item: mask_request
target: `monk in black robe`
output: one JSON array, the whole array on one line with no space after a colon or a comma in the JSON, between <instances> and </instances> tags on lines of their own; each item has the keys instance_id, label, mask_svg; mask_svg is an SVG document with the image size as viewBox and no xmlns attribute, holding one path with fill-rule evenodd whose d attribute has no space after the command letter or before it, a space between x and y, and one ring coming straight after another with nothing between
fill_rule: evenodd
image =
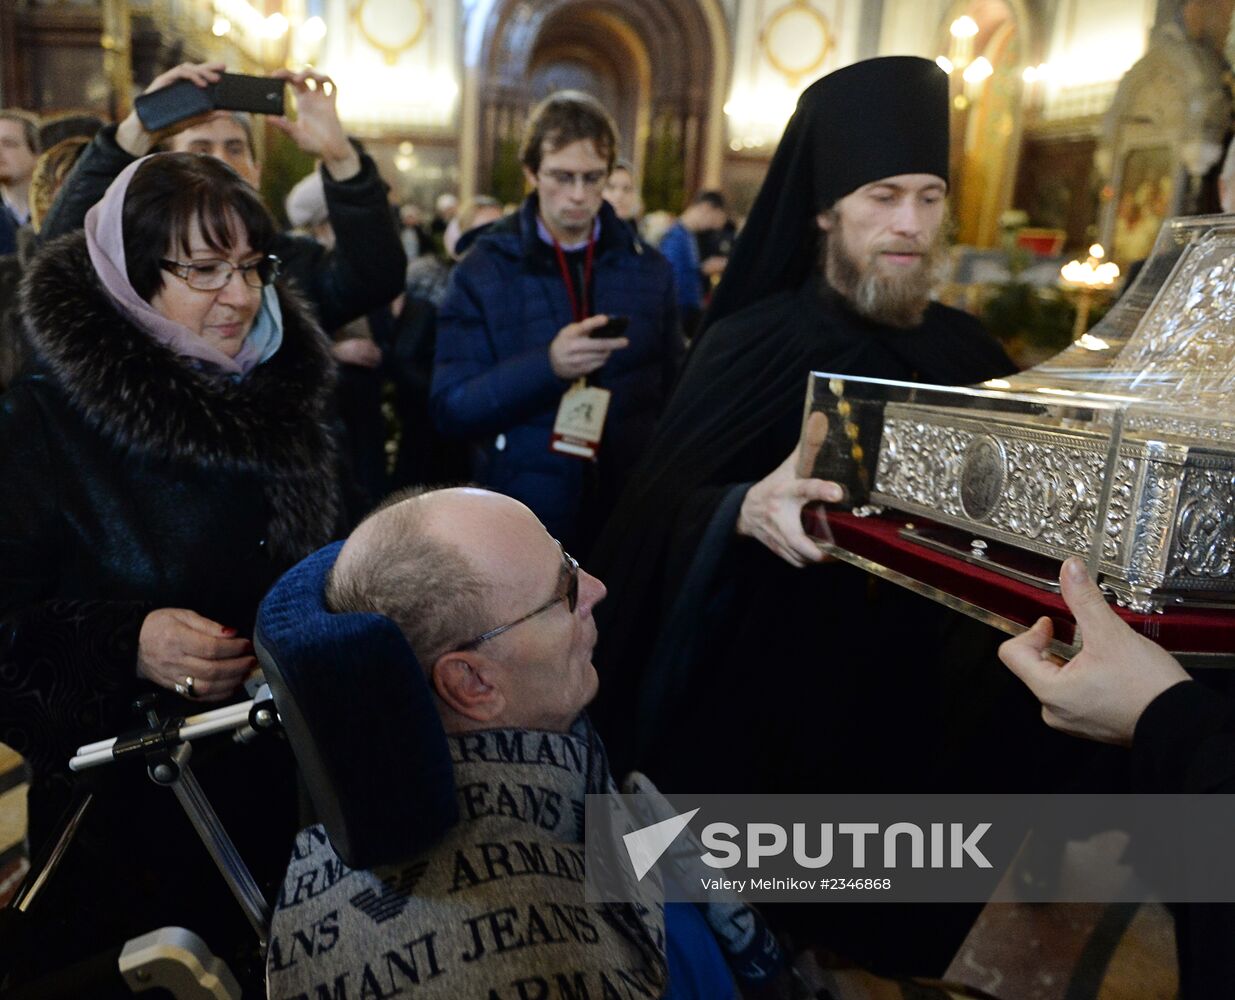
<instances>
[{"instance_id":1,"label":"monk in black robe","mask_svg":"<svg viewBox=\"0 0 1235 1000\"><path fill-rule=\"evenodd\" d=\"M622 765L642 767L663 787L692 791L774 791L863 790L864 760L828 758L823 749L834 744L866 757L881 749L835 739L849 730L884 733L901 697L891 685L918 688L930 650L915 648L909 657L898 635L921 637L911 626L950 617L895 588L878 585L847 565L832 563L797 572L823 557L799 523L806 502L837 499L836 485L796 477L796 457L808 372L816 371L938 384L971 384L1015 370L1003 350L970 315L929 301L943 218L948 166L948 79L927 59L891 57L854 64L807 88L785 133L649 453L606 530L591 566L611 588L600 610L601 668L609 674L599 708L605 740Z\"/></svg>"},{"instance_id":2,"label":"monk in black robe","mask_svg":"<svg viewBox=\"0 0 1235 1000\"><path fill-rule=\"evenodd\" d=\"M840 498L838 485L796 476L796 455L810 370L937 384L969 384L1013 372L1011 360L973 317L930 301L932 273L944 220L948 155L948 82L941 70L923 58L891 57L854 64L814 83L800 98L645 460L624 495L588 566L609 585L609 597L596 611L601 640L596 661L603 677L595 718L618 769L640 768L664 790L688 792L859 792L925 790L949 697L936 660L967 630L958 616L907 591L824 557L800 525L804 504ZM907 971L928 971L909 954Z\"/></svg>"}]
</instances>

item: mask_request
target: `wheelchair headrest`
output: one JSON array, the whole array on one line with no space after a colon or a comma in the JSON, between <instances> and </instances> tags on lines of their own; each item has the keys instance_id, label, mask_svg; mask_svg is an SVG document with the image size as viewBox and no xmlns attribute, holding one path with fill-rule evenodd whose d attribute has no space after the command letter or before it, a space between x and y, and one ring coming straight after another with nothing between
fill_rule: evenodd
<instances>
[{"instance_id":1,"label":"wheelchair headrest","mask_svg":"<svg viewBox=\"0 0 1235 1000\"><path fill-rule=\"evenodd\" d=\"M352 868L366 869L405 860L434 844L459 819L449 748L424 672L399 628L389 618L374 614L331 614L324 605L325 582L343 544L339 541L307 557L281 577L261 603L255 633L255 649L318 816L340 857Z\"/></svg>"}]
</instances>

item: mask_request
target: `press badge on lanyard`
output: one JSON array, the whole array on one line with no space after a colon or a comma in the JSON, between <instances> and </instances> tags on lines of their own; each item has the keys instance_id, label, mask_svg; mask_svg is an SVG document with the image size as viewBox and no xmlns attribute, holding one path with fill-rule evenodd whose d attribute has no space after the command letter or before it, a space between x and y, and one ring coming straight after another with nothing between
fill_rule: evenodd
<instances>
[{"instance_id":1,"label":"press badge on lanyard","mask_svg":"<svg viewBox=\"0 0 1235 1000\"><path fill-rule=\"evenodd\" d=\"M596 459L612 392L601 387L587 385L587 378L578 378L563 396L559 406L550 440L550 448L555 452L587 460ZM585 259L583 287L577 295L567 261L558 241L554 237L554 246L560 271L569 298L574 321L579 322L588 317L587 289L591 278L595 239L594 231L588 242Z\"/></svg>"}]
</instances>

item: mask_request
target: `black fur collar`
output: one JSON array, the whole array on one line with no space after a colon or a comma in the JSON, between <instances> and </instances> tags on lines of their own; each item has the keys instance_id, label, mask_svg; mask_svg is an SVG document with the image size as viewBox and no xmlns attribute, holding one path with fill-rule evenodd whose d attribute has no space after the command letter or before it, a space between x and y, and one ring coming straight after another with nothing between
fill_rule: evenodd
<instances>
[{"instance_id":1,"label":"black fur collar","mask_svg":"<svg viewBox=\"0 0 1235 1000\"><path fill-rule=\"evenodd\" d=\"M81 231L54 240L34 259L23 280L20 300L25 334L41 368L103 437L128 453L161 460L183 462L208 470L260 473L270 508L270 542L278 556L297 559L330 539L335 531L339 510L338 471L328 417L335 368L326 341L306 305L285 288L278 289L285 329L281 350L239 382L193 369L118 313L96 277Z\"/></svg>"}]
</instances>

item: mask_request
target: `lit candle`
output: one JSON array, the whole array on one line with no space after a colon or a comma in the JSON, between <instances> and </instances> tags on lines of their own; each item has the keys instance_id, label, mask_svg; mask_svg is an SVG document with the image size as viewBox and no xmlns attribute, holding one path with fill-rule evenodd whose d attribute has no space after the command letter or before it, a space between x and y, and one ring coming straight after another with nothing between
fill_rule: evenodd
<instances>
[{"instance_id":1,"label":"lit candle","mask_svg":"<svg viewBox=\"0 0 1235 1000\"><path fill-rule=\"evenodd\" d=\"M1104 260L1106 250L1099 244L1093 244L1085 261L1073 260L1063 266L1060 272L1064 286L1078 291L1077 315L1073 331L1073 340L1094 350L1090 344L1082 343L1087 335L1088 319L1094 293L1100 291L1105 292L1110 290L1120 275L1120 268L1113 262ZM1102 343L1094 338L1095 343Z\"/></svg>"},{"instance_id":2,"label":"lit candle","mask_svg":"<svg viewBox=\"0 0 1235 1000\"><path fill-rule=\"evenodd\" d=\"M1114 262L1104 261L1105 253L1104 249L1099 243L1090 246L1088 258L1083 262L1076 260L1070 261L1061 268L1061 276L1065 284L1078 288L1091 290L1111 288L1120 275L1120 269Z\"/></svg>"}]
</instances>

